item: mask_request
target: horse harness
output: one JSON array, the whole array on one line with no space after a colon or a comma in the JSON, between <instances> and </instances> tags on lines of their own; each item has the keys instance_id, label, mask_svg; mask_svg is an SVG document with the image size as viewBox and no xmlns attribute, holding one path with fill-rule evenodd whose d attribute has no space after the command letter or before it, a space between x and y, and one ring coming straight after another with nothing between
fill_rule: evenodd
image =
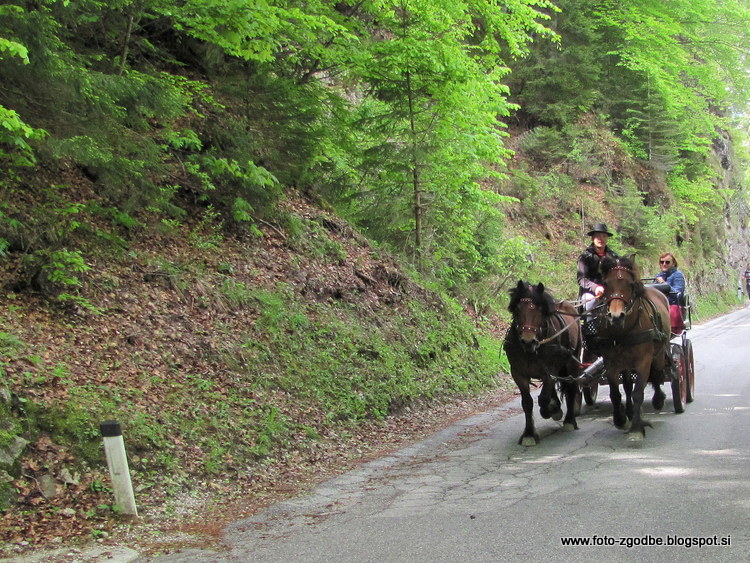
<instances>
[{"instance_id":1,"label":"horse harness","mask_svg":"<svg viewBox=\"0 0 750 563\"><path fill-rule=\"evenodd\" d=\"M561 312L555 310L545 320L543 324L538 326L528 325L519 325L514 321L509 330L511 332L517 336L518 333L527 332L539 333L543 338L538 344L534 352L537 356L544 357L571 357L575 358L571 352L571 344L568 340L567 347L563 340L563 336L568 330L572 324L578 320L579 316L577 314L571 323L566 323ZM504 344L504 350L522 349L521 343L515 340L512 344L507 337ZM538 306L529 298L523 298L519 302L528 304L529 308L535 308ZM543 336L551 333L553 333L549 336ZM557 320L557 327L554 321ZM558 330L558 326L563 327Z\"/></svg>"},{"instance_id":2,"label":"horse harness","mask_svg":"<svg viewBox=\"0 0 750 563\"><path fill-rule=\"evenodd\" d=\"M606 337L598 335L591 339L592 348L599 348L609 345L613 347L619 345L634 345L651 341L662 342L669 342L669 334L664 331L661 318L653 301L647 297L641 295L630 301L621 293L611 293L607 299L607 304L619 299L625 303L625 314L626 320L631 314L638 303L638 314L643 310L645 301L649 309L648 314L654 328L646 329L635 333L614 337ZM619 259L617 265L611 269L616 272L618 279L623 279L623 271L633 275L632 269L619 265Z\"/></svg>"}]
</instances>

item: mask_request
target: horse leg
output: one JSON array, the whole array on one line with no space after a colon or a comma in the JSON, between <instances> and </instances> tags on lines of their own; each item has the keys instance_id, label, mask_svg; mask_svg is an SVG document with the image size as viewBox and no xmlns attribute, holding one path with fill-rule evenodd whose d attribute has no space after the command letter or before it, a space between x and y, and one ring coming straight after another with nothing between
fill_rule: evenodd
<instances>
[{"instance_id":1,"label":"horse leg","mask_svg":"<svg viewBox=\"0 0 750 563\"><path fill-rule=\"evenodd\" d=\"M633 373L630 371L626 371L623 375L623 387L626 399L625 400L625 413L627 418L632 421L633 417L633 402L632 398L633 386Z\"/></svg>"},{"instance_id":2,"label":"horse leg","mask_svg":"<svg viewBox=\"0 0 750 563\"><path fill-rule=\"evenodd\" d=\"M659 411L663 408L666 396L665 392L661 389L661 383L653 381L652 386L654 390L654 394L652 398L652 405L655 410Z\"/></svg>"},{"instance_id":3,"label":"horse leg","mask_svg":"<svg viewBox=\"0 0 750 563\"><path fill-rule=\"evenodd\" d=\"M565 382L563 385L563 391L565 394L566 403L567 407L564 422L564 430L567 431L577 430L578 427L575 415L577 395L579 391L578 384L571 382Z\"/></svg>"},{"instance_id":4,"label":"horse leg","mask_svg":"<svg viewBox=\"0 0 750 563\"><path fill-rule=\"evenodd\" d=\"M613 406L613 420L616 427L622 429L626 427L627 422L627 418L625 413L625 409L622 403L622 399L619 387L619 381L617 376L609 379L610 399Z\"/></svg>"},{"instance_id":5,"label":"horse leg","mask_svg":"<svg viewBox=\"0 0 750 563\"><path fill-rule=\"evenodd\" d=\"M560 401L555 390L554 382L549 377L545 377L538 400L540 409L541 416L546 419L551 418L557 421L563 417Z\"/></svg>"},{"instance_id":6,"label":"horse leg","mask_svg":"<svg viewBox=\"0 0 750 563\"><path fill-rule=\"evenodd\" d=\"M518 442L521 446L532 446L539 443L539 437L535 430L533 415L534 402L529 389L529 383L527 380L525 384L517 382L521 395L521 403L525 417L525 428L523 433Z\"/></svg>"},{"instance_id":7,"label":"horse leg","mask_svg":"<svg viewBox=\"0 0 750 563\"><path fill-rule=\"evenodd\" d=\"M654 390L654 394L652 398L652 405L655 410L659 411L663 408L666 396L666 395L660 386L664 383L664 375L663 371L657 370L652 364L651 373L649 379Z\"/></svg>"},{"instance_id":8,"label":"horse leg","mask_svg":"<svg viewBox=\"0 0 750 563\"><path fill-rule=\"evenodd\" d=\"M638 442L643 440L645 436L645 426L650 426L650 424L642 419L641 414L642 405L644 396L644 392L647 381L645 377L639 374L638 378L635 382L632 396L633 400L634 412L631 425L627 439L632 442Z\"/></svg>"}]
</instances>

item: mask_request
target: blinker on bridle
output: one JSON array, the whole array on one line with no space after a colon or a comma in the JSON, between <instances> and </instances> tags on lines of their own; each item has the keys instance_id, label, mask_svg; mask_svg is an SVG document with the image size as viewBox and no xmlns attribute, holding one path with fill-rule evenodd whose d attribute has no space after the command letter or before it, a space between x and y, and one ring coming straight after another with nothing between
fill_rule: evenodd
<instances>
[{"instance_id":1,"label":"blinker on bridle","mask_svg":"<svg viewBox=\"0 0 750 563\"><path fill-rule=\"evenodd\" d=\"M518 329L522 332L531 332L535 333L540 330L541 326L523 325L518 325ZM521 298L518 304L523 303L528 304L528 308L533 310L537 308L532 299L530 298Z\"/></svg>"},{"instance_id":2,"label":"blinker on bridle","mask_svg":"<svg viewBox=\"0 0 750 563\"><path fill-rule=\"evenodd\" d=\"M624 271L631 275L634 273L628 268L620 265L619 258L616 263L617 265L610 270L616 273L617 279L620 280L624 279ZM607 298L607 302L608 304L615 300L620 300L624 302L626 306L630 305L630 301L628 301L623 293L613 292Z\"/></svg>"}]
</instances>

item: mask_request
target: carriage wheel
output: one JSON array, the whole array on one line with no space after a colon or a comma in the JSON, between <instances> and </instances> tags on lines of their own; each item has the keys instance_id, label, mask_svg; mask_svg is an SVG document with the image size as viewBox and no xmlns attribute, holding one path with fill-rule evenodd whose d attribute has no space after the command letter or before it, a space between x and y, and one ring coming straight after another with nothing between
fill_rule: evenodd
<instances>
[{"instance_id":1,"label":"carriage wheel","mask_svg":"<svg viewBox=\"0 0 750 563\"><path fill-rule=\"evenodd\" d=\"M695 395L695 382L694 359L692 343L689 339L686 339L683 345L683 347L685 358L687 375L686 380L686 385L687 391L686 398L686 402L689 403L693 402Z\"/></svg>"},{"instance_id":2,"label":"carriage wheel","mask_svg":"<svg viewBox=\"0 0 750 563\"><path fill-rule=\"evenodd\" d=\"M683 413L685 409L685 405L687 397L686 364L683 350L680 345L674 344L670 347L675 371L671 383L674 408L675 413Z\"/></svg>"},{"instance_id":3,"label":"carriage wheel","mask_svg":"<svg viewBox=\"0 0 750 563\"><path fill-rule=\"evenodd\" d=\"M585 403L589 406L594 405L596 401L598 393L599 383L597 382L590 382L587 386L583 387L583 396Z\"/></svg>"}]
</instances>

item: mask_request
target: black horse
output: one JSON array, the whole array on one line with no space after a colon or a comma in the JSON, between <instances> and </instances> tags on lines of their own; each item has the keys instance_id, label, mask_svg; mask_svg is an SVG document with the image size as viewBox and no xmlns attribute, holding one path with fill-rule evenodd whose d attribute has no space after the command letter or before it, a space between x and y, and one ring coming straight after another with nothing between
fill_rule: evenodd
<instances>
[{"instance_id":1,"label":"black horse","mask_svg":"<svg viewBox=\"0 0 750 563\"><path fill-rule=\"evenodd\" d=\"M542 282L535 286L519 280L517 287L511 290L508 309L512 314L513 320L504 342L504 348L511 367L511 374L521 394L521 403L526 417L526 427L518 443L525 446L537 445L539 437L535 430L533 416L533 401L530 391L531 380L541 380L542 388L538 400L541 416L546 419L560 420L562 416L562 406L556 390L556 381L560 382L566 401L565 430L578 429L575 417L577 405L580 405L580 388L576 380L580 372L581 331L577 313L573 304L566 301L557 301L546 291Z\"/></svg>"}]
</instances>

